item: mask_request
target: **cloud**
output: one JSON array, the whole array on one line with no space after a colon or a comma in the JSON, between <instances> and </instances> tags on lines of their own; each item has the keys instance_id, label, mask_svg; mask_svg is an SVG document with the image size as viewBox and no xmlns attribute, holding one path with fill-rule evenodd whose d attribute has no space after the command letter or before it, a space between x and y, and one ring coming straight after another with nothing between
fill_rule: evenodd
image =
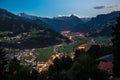
<instances>
[{"instance_id":1,"label":"cloud","mask_svg":"<svg viewBox=\"0 0 120 80\"><path fill-rule=\"evenodd\" d=\"M92 8L96 9L102 9L106 7L104 6L96 6Z\"/></svg>"},{"instance_id":2,"label":"cloud","mask_svg":"<svg viewBox=\"0 0 120 80\"><path fill-rule=\"evenodd\" d=\"M111 6L96 6L92 8L96 9L100 9L111 8L115 8L120 7L119 5L113 5Z\"/></svg>"},{"instance_id":3,"label":"cloud","mask_svg":"<svg viewBox=\"0 0 120 80\"><path fill-rule=\"evenodd\" d=\"M58 15L58 17L62 17L67 16L65 17L70 17L71 14L65 15L60 15L62 14Z\"/></svg>"}]
</instances>

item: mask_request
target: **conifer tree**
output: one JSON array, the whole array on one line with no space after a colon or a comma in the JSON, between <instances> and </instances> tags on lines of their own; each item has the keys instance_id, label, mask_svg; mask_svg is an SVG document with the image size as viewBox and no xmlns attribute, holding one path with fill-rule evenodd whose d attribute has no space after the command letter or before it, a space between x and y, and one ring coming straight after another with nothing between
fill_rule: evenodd
<instances>
[{"instance_id":1,"label":"conifer tree","mask_svg":"<svg viewBox=\"0 0 120 80\"><path fill-rule=\"evenodd\" d=\"M112 48L113 46L113 51L114 61L113 59L114 66L113 71L116 77L120 77L120 15L117 19L117 24L116 24L114 28L113 26L113 31L112 35L113 37L112 41L113 45Z\"/></svg>"},{"instance_id":2,"label":"conifer tree","mask_svg":"<svg viewBox=\"0 0 120 80\"><path fill-rule=\"evenodd\" d=\"M6 67L8 60L4 51L1 47L0 50L0 75L1 75L0 79L2 79L5 74L6 70Z\"/></svg>"}]
</instances>

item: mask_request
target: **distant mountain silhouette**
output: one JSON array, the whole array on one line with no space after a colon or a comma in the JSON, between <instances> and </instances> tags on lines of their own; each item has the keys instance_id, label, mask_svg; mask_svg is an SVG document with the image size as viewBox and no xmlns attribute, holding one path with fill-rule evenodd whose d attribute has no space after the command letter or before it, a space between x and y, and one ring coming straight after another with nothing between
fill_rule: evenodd
<instances>
[{"instance_id":1,"label":"distant mountain silhouette","mask_svg":"<svg viewBox=\"0 0 120 80\"><path fill-rule=\"evenodd\" d=\"M37 24L41 24L45 25L45 26L50 28L58 32L65 30L71 30L78 24L82 24L89 21L91 19L89 18L80 18L76 16L73 14L70 16L55 17L53 18L44 18L35 16L29 15L25 13L22 13L18 14L18 15L25 19L29 19L29 21L30 21Z\"/></svg>"},{"instance_id":2,"label":"distant mountain silhouette","mask_svg":"<svg viewBox=\"0 0 120 80\"><path fill-rule=\"evenodd\" d=\"M58 33L52 30L45 27L44 26L44 25L37 24L29 22L26 20L25 20L22 18L7 11L3 9L0 9L0 31L3 35L0 34L2 37L0 38L4 39L2 38L7 37L9 39L11 37L22 36L22 38L11 41L0 41L3 43L3 47L19 48L28 48L43 47L49 46L57 44L59 44L64 41L65 42L69 42L69 40ZM8 32L12 34L7 34L4 32ZM24 33L28 34L24 36L23 35ZM22 44L17 44L17 42L21 43Z\"/></svg>"},{"instance_id":3,"label":"distant mountain silhouette","mask_svg":"<svg viewBox=\"0 0 120 80\"><path fill-rule=\"evenodd\" d=\"M112 26L114 26L116 22L116 20L119 15L120 11L115 11L113 12L112 12L108 14L102 14L95 17L91 19L91 20L84 24L78 24L75 28L74 26L73 31L78 32L89 33L92 37L93 35L96 36L106 36L110 35L110 34L112 31Z\"/></svg>"},{"instance_id":4,"label":"distant mountain silhouette","mask_svg":"<svg viewBox=\"0 0 120 80\"><path fill-rule=\"evenodd\" d=\"M113 20L109 21L109 22L105 24L100 27L90 31L89 33L88 31L89 36L95 37L104 36L110 37L113 30L112 31L112 27L114 27L116 23L116 20Z\"/></svg>"},{"instance_id":5,"label":"distant mountain silhouette","mask_svg":"<svg viewBox=\"0 0 120 80\"><path fill-rule=\"evenodd\" d=\"M78 24L83 24L84 22L79 18L73 14L68 17L66 16L60 17L56 17L53 19L58 20L62 20L68 23L69 25L70 23L70 29L77 25Z\"/></svg>"}]
</instances>

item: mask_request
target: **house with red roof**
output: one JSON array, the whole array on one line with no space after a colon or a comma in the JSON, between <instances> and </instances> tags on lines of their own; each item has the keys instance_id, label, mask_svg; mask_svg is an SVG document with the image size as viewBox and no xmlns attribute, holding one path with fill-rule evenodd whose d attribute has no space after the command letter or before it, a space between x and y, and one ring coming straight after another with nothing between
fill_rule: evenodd
<instances>
[{"instance_id":1,"label":"house with red roof","mask_svg":"<svg viewBox=\"0 0 120 80\"><path fill-rule=\"evenodd\" d=\"M98 69L105 71L109 72L107 73L111 75L113 74L112 68L113 70L113 66L114 66L112 62L113 60L113 55L111 54L107 54L109 55L106 55L95 60L98 62Z\"/></svg>"}]
</instances>

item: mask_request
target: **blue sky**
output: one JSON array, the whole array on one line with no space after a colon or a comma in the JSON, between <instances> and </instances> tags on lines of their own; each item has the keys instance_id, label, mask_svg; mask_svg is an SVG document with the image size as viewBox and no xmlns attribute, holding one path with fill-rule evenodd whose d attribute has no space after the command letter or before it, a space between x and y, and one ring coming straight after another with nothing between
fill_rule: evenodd
<instances>
[{"instance_id":1,"label":"blue sky","mask_svg":"<svg viewBox=\"0 0 120 80\"><path fill-rule=\"evenodd\" d=\"M7 10L16 14L23 12L33 15L45 17L47 16L54 17L60 15L76 14L82 16L95 16L99 14L103 14L108 13L112 11L117 11L119 10L120 12L120 0L0 0L0 8L7 9Z\"/></svg>"}]
</instances>

